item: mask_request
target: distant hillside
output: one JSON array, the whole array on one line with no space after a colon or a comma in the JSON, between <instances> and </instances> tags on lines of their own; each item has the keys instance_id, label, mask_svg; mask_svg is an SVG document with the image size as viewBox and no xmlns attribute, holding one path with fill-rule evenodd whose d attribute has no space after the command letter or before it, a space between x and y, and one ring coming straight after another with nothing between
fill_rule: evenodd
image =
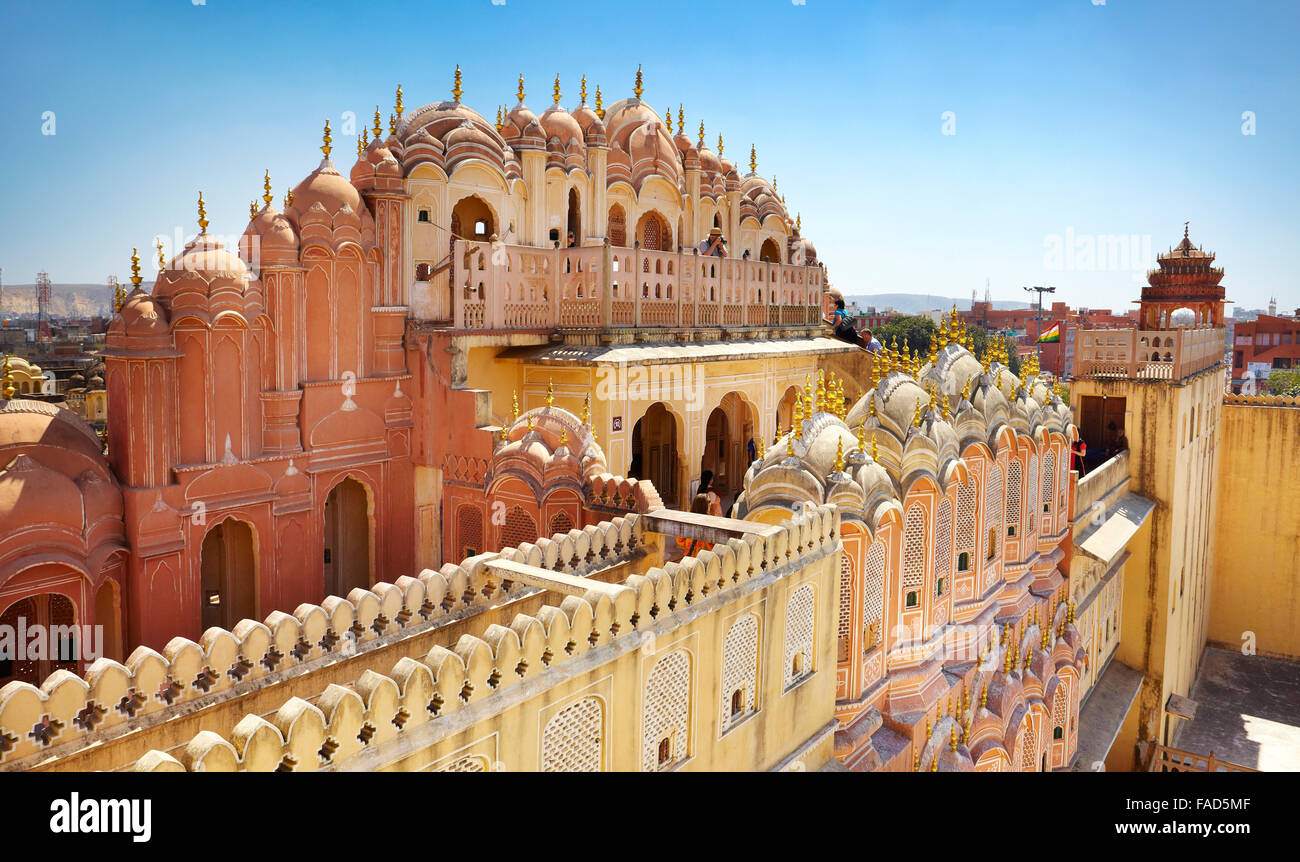
<instances>
[{"instance_id":1,"label":"distant hillside","mask_svg":"<svg viewBox=\"0 0 1300 862\"><path fill-rule=\"evenodd\" d=\"M950 310L955 303L959 311L971 310L971 302L969 298L960 298L932 295L905 293L884 293L880 294L845 296L846 303L856 303L862 309L873 306L879 311L891 306L901 313L912 314L939 309ZM1023 309L1031 307L1029 303L1010 301L995 301L993 303L993 309Z\"/></svg>"},{"instance_id":2,"label":"distant hillside","mask_svg":"<svg viewBox=\"0 0 1300 862\"><path fill-rule=\"evenodd\" d=\"M112 308L112 289L106 284L52 284L49 308L50 315L57 318L107 316ZM3 286L3 296L0 302L0 314L13 317L28 314L35 315L38 311L35 284L3 284Z\"/></svg>"}]
</instances>

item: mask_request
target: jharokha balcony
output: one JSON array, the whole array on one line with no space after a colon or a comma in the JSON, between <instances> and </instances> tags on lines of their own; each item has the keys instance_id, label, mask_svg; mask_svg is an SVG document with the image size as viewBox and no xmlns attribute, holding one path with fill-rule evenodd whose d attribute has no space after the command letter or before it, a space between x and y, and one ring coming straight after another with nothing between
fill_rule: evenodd
<instances>
[{"instance_id":1,"label":"jharokha balcony","mask_svg":"<svg viewBox=\"0 0 1300 862\"><path fill-rule=\"evenodd\" d=\"M820 266L704 256L693 250L670 252L606 245L551 249L491 242L456 240L451 261L417 281L415 315L428 322L458 330L754 329L805 329L821 326L825 275Z\"/></svg>"},{"instance_id":2,"label":"jharokha balcony","mask_svg":"<svg viewBox=\"0 0 1300 862\"><path fill-rule=\"evenodd\" d=\"M1076 335L1075 354L1075 377L1180 380L1220 364L1224 359L1225 331L1221 326L1199 325L1165 330L1115 329L1080 330Z\"/></svg>"}]
</instances>

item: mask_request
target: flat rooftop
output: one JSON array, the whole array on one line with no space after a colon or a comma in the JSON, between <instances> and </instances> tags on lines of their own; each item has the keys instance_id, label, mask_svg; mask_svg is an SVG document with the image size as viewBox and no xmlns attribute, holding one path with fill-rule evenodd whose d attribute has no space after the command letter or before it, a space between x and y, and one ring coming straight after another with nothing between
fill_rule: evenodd
<instances>
[{"instance_id":1,"label":"flat rooftop","mask_svg":"<svg viewBox=\"0 0 1300 862\"><path fill-rule=\"evenodd\" d=\"M1216 758L1263 771L1300 771L1300 662L1268 657L1242 655L1240 651L1207 648L1190 696L1198 704L1192 721L1180 721L1172 743L1174 748L1202 755L1214 754Z\"/></svg>"}]
</instances>

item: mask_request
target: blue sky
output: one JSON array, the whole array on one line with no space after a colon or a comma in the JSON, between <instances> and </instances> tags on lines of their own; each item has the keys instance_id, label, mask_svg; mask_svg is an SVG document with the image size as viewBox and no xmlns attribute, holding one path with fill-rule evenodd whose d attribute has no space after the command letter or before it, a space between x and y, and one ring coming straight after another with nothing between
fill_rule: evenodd
<instances>
[{"instance_id":1,"label":"blue sky","mask_svg":"<svg viewBox=\"0 0 1300 862\"><path fill-rule=\"evenodd\" d=\"M1275 295L1285 310L1300 306L1300 280L1290 252L1300 231L1297 158L1300 153L1300 3L1174 0L971 0L678 2L603 3L469 0L436 3L232 2L50 2L8 9L0 47L0 160L4 173L0 257L6 283L30 282L41 268L57 282L102 282L108 274L128 276L130 247L150 245L155 234L193 233L197 191L203 189L213 233L238 235L268 167L277 199L316 165L323 119L337 127L345 110L369 118L377 101L387 117L399 81L409 108L448 97L454 64L462 65L466 102L488 116L512 99L516 75L525 73L531 107L545 108L556 72L573 105L580 75L602 86L607 104L630 94L636 65L644 64L645 99L659 110L683 102L692 134L703 118L710 143L722 131L729 156L742 165L755 142L761 174L773 175L844 293L907 292L969 297L989 280L994 299L1023 299L1022 284L1054 284L1071 305L1128 308L1155 253L1178 241L1189 219L1192 239L1219 253L1230 300L1256 308ZM355 139L335 135L341 167L351 166ZM54 111L55 135L41 134L46 111ZM1246 111L1253 112L1255 134L1242 134ZM1110 251L1102 261L1086 253L1090 244Z\"/></svg>"}]
</instances>

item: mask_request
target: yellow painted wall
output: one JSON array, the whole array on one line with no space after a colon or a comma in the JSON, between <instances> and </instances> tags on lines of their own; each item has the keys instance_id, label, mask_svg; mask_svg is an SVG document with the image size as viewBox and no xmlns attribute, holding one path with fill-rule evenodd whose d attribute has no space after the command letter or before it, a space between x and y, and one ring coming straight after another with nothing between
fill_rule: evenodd
<instances>
[{"instance_id":1,"label":"yellow painted wall","mask_svg":"<svg viewBox=\"0 0 1300 862\"><path fill-rule=\"evenodd\" d=\"M1300 409L1224 404L1217 485L1218 500L1209 640L1230 649L1242 649L1245 632L1254 632L1257 653L1296 659L1300 657L1300 456Z\"/></svg>"}]
</instances>

